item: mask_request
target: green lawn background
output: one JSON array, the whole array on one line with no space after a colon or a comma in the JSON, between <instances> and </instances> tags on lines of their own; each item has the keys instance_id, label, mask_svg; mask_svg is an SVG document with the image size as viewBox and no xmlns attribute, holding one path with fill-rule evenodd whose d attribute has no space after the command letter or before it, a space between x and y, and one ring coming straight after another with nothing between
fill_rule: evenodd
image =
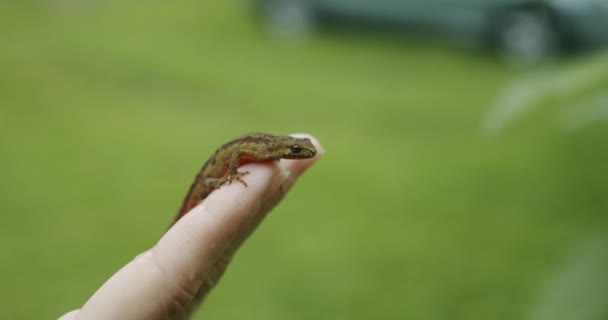
<instances>
[{"instance_id":1,"label":"green lawn background","mask_svg":"<svg viewBox=\"0 0 608 320\"><path fill-rule=\"evenodd\" d=\"M327 32L312 38L307 44L274 42L257 29L242 2L177 1L173 2L107 1L103 2L37 1L0 5L0 211L3 217L0 226L0 319L50 319L83 304L102 282L137 254L154 244L167 226L197 169L217 146L232 137L248 131L310 132L320 139L328 153L302 179L240 251L221 282L195 319L560 319L566 309L578 319L608 319L605 245L606 226L608 159L606 125L599 122L570 134L561 130L555 108L606 87L608 76L570 96L550 95L496 138L484 135L480 122L506 86L524 75L495 61L491 56L417 38ZM575 59L554 68L575 68L580 62Z\"/></svg>"}]
</instances>

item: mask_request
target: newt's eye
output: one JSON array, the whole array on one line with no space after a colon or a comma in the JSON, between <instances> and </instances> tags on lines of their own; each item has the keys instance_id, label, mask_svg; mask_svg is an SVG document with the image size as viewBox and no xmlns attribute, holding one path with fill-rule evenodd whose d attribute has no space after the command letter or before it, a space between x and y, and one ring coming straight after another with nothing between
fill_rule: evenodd
<instances>
[{"instance_id":1,"label":"newt's eye","mask_svg":"<svg viewBox=\"0 0 608 320\"><path fill-rule=\"evenodd\" d=\"M291 151L295 154L297 154L301 152L302 151L302 147L296 144L292 146L291 147Z\"/></svg>"}]
</instances>

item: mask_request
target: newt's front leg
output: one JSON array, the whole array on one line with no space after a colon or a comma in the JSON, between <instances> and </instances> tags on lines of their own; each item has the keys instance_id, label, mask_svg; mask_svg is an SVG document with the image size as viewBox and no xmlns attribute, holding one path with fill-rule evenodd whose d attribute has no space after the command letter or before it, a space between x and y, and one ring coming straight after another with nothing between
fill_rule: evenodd
<instances>
[{"instance_id":1,"label":"newt's front leg","mask_svg":"<svg viewBox=\"0 0 608 320\"><path fill-rule=\"evenodd\" d=\"M241 183L247 188L247 183L241 178L249 173L248 171L240 172L238 171L238 167L240 163L240 158L243 152L237 151L232 154L228 166L226 175L220 178L206 178L204 182L206 186L216 189L226 182L230 185L233 181L237 181Z\"/></svg>"}]
</instances>

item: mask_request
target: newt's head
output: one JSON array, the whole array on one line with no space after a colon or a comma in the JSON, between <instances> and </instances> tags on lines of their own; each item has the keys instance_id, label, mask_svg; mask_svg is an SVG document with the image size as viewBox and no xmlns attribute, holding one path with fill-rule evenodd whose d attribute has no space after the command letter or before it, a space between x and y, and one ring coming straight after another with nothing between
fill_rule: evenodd
<instances>
[{"instance_id":1,"label":"newt's head","mask_svg":"<svg viewBox=\"0 0 608 320\"><path fill-rule=\"evenodd\" d=\"M310 158L314 157L317 151L315 147L309 138L299 138L288 136L284 136L286 137L281 137L282 142L278 144L283 158L288 159L299 159Z\"/></svg>"}]
</instances>

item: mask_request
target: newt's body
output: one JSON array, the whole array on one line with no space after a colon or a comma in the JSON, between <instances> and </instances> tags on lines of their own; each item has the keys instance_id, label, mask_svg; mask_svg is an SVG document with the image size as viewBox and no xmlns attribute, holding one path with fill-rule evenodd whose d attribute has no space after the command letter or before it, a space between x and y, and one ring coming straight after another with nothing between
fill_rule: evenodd
<instances>
[{"instance_id":1,"label":"newt's body","mask_svg":"<svg viewBox=\"0 0 608 320\"><path fill-rule=\"evenodd\" d=\"M288 136L282 136L264 133L251 133L236 138L222 145L205 163L196 176L172 224L176 222L185 214L197 205L213 191L226 182L238 181L248 186L241 178L249 172L237 172L238 167L247 163L284 159L297 159L312 158L316 153L316 149L308 138L299 138Z\"/></svg>"}]
</instances>

